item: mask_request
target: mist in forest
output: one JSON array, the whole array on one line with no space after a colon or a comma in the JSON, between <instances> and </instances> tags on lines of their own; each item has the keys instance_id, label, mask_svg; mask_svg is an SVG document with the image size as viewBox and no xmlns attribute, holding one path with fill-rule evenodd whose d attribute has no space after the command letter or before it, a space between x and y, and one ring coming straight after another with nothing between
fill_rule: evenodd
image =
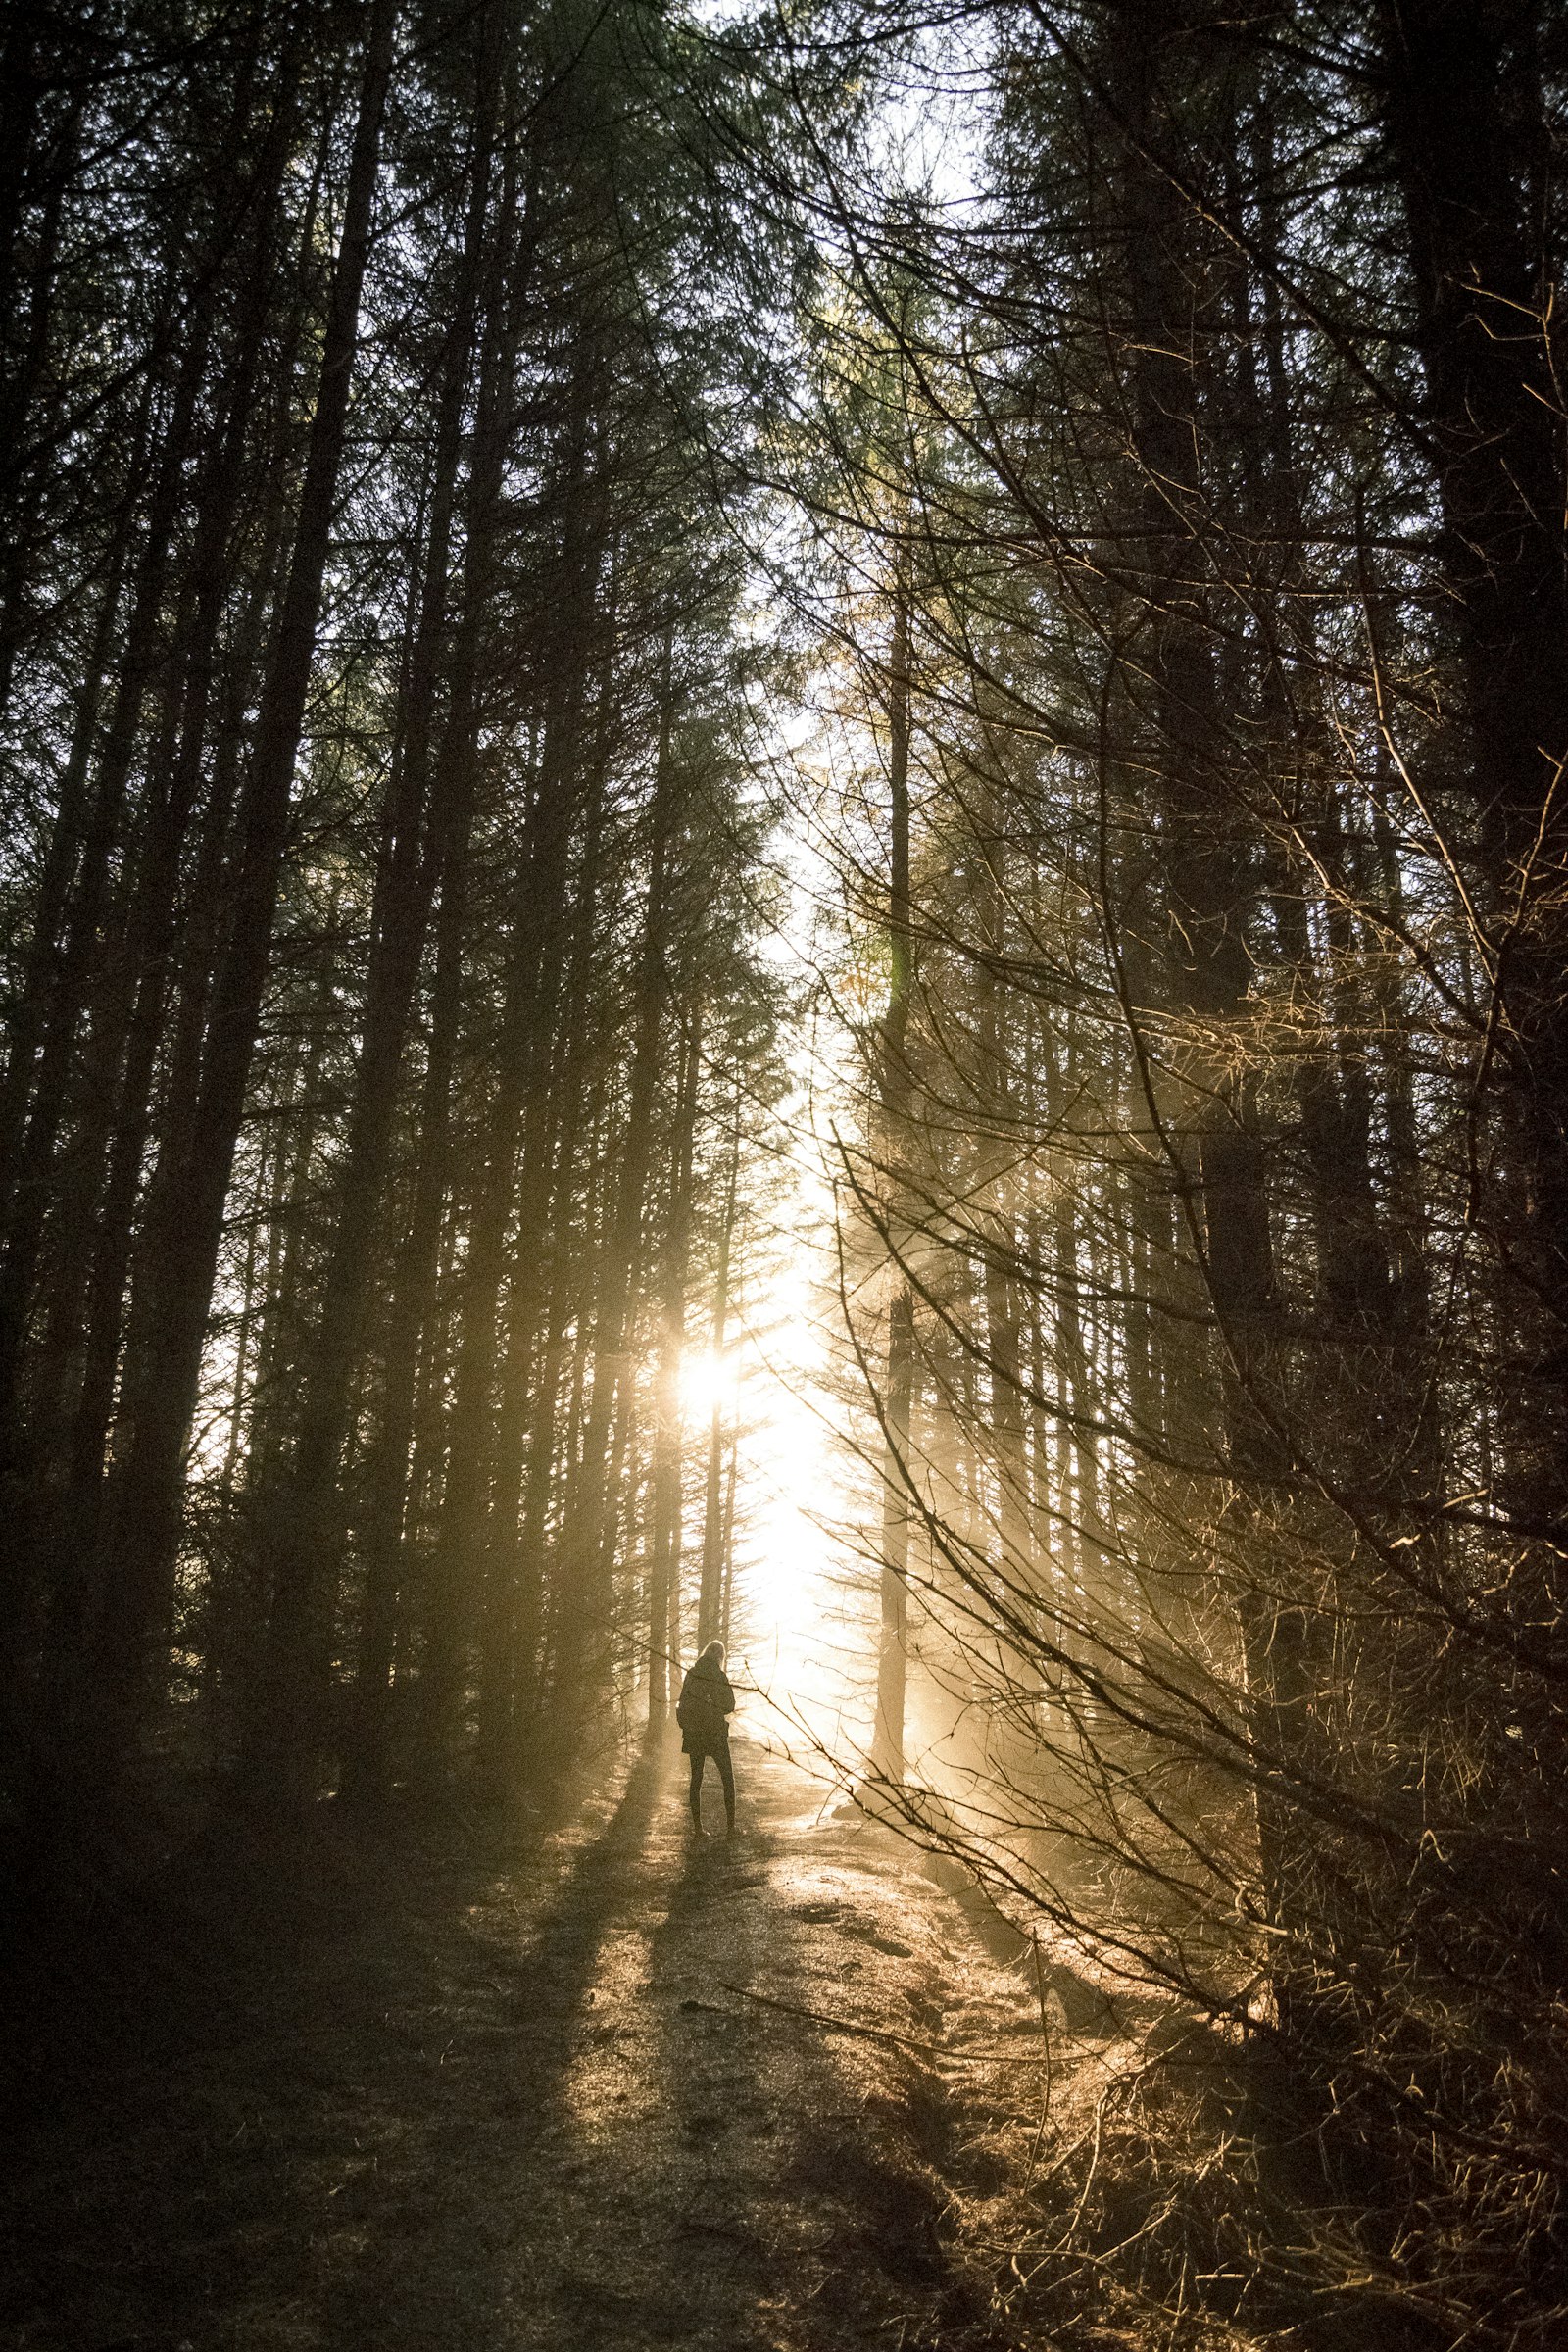
<instances>
[{"instance_id":1,"label":"mist in forest","mask_svg":"<svg viewBox=\"0 0 1568 2352\"><path fill-rule=\"evenodd\" d=\"M684 1672L723 1643L768 1838L839 1840L793 1915L817 1928L908 1873L1015 1982L1046 2054L1004 2078L991 2180L888 2225L908 2345L1546 2352L1568 2332L1568 424L1563 339L1568 20L1539 0L1310 0L1241 14L1198 0L690 6L689 0L113 0L7 11L0 38L0 1853L19 1982L73 2002L76 1964L188 1883L216 1889L411 1838L410 1886L455 1903L454 1838L554 1837L587 1788L604 1869L640 1887ZM880 1991L848 2016L783 1977L772 2009L919 2054L940 2030ZM886 2341L894 2319L828 2302L790 2343ZM930 2301L950 2229L971 2300ZM656 2340L601 2314L581 2343Z\"/></svg>"}]
</instances>

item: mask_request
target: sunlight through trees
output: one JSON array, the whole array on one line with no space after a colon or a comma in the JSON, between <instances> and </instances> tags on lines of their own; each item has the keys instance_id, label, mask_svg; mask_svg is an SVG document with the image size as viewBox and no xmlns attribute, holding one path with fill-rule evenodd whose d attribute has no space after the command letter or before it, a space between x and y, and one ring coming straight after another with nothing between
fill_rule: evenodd
<instances>
[{"instance_id":1,"label":"sunlight through trees","mask_svg":"<svg viewBox=\"0 0 1568 2352\"><path fill-rule=\"evenodd\" d=\"M790 1740L860 1804L981 1879L1068 2001L1125 1999L1150 2027L1052 2229L1105 2342L1547 2347L1568 2321L1564 2243L1564 1509L1568 1465L1568 418L1562 385L1564 26L1549 8L1449 0L1233 12L1169 0L941 9L341 0L121 1L8 17L0 159L0 723L6 1059L0 1101L0 1713L8 1885L68 1902L145 1869L200 1811L295 1825L327 1796L365 1816L452 1794L503 1810L667 1707L697 1645L732 1643Z\"/></svg>"}]
</instances>

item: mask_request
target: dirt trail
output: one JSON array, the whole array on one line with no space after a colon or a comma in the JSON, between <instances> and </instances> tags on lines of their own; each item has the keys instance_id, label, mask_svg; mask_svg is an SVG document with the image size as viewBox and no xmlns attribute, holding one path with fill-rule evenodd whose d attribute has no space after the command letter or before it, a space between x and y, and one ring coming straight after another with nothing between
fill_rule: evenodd
<instances>
[{"instance_id":1,"label":"dirt trail","mask_svg":"<svg viewBox=\"0 0 1568 2352\"><path fill-rule=\"evenodd\" d=\"M0 2220L13 2254L0 2302L0 2340L29 2352L619 2352L667 2343L720 2352L997 2347L1012 2342L961 2216L998 2184L1004 2147L1037 2091L1029 1984L981 1949L959 1905L914 1870L893 1838L852 1816L822 1818L822 1792L789 1764L739 1741L742 1835L691 1840L672 1742L643 1756L611 1792L520 1849L375 1850L328 1834L307 1884L261 1901L256 1865L187 1904L178 1950L152 1965L133 1935L93 1994L97 2025L43 2051ZM900 2038L870 2039L796 2013L805 2009Z\"/></svg>"}]
</instances>

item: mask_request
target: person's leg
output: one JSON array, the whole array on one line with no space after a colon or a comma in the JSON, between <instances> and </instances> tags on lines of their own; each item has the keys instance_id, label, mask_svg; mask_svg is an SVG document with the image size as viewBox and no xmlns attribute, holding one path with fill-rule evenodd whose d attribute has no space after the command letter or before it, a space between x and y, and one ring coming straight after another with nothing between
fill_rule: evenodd
<instances>
[{"instance_id":1,"label":"person's leg","mask_svg":"<svg viewBox=\"0 0 1568 2352\"><path fill-rule=\"evenodd\" d=\"M732 1764L727 1740L715 1749L715 1759L722 1785L728 1829L733 1832L735 1824L735 1788Z\"/></svg>"},{"instance_id":2,"label":"person's leg","mask_svg":"<svg viewBox=\"0 0 1568 2352\"><path fill-rule=\"evenodd\" d=\"M690 1768L689 1804L694 1827L701 1828L701 1787L705 1762L704 1754L699 1750L689 1758Z\"/></svg>"}]
</instances>

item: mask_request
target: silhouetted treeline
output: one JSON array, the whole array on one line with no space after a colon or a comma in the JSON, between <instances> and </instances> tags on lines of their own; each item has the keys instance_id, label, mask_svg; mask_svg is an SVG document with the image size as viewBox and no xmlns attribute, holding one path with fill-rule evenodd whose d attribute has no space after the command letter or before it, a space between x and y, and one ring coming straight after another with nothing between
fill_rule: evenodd
<instances>
[{"instance_id":1,"label":"silhouetted treeline","mask_svg":"<svg viewBox=\"0 0 1568 2352\"><path fill-rule=\"evenodd\" d=\"M255 1802L283 1807L331 1784L367 1800L462 1772L504 1791L561 1752L679 1643L677 1562L687 1505L708 1507L705 1622L723 1612L732 1430L714 1423L712 1470L682 1444L668 1331L706 1325L717 1267L740 1269L750 1179L736 1160L773 1088L774 987L757 965L756 850L770 816L744 757L756 661L730 627L745 576L725 534L701 416L760 375L735 329L772 257L734 239L703 130L703 57L653 9L263 1L219 13L131 5L9 12L4 79L5 466L0 630L8 933L0 1382L6 1808L19 1852L99 1872L158 1774L218 1766Z\"/></svg>"},{"instance_id":2,"label":"silhouetted treeline","mask_svg":"<svg viewBox=\"0 0 1568 2352\"><path fill-rule=\"evenodd\" d=\"M841 291L814 311L819 434L794 484L830 542L814 596L840 659L838 835L865 1110L840 1138L844 1305L862 1457L884 1480L880 1688L869 1770L887 1804L989 1873L1065 1970L1181 1996L1196 2023L1180 2067L1127 2080L1099 2172L1086 2151L1040 2253L1123 2251L1102 2269L1202 2340L1547 2344L1568 2322L1561 2015L1568 1984L1564 1549L1567 1470L1568 568L1561 310L1568 48L1557 12L1462 0L1235 13L1152 0L951 19L905 52L901 120L966 74L974 149L889 196L885 171L839 173L823 233Z\"/></svg>"}]
</instances>

